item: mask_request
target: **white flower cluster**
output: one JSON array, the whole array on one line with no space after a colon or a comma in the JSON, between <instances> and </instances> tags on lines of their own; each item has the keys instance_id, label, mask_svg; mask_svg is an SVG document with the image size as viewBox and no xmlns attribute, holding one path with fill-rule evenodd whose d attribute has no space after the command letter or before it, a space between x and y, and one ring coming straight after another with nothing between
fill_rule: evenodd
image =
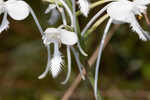
<instances>
[{"instance_id":1,"label":"white flower cluster","mask_svg":"<svg viewBox=\"0 0 150 100\"><path fill-rule=\"evenodd\" d=\"M48 60L47 65L45 71L39 76L39 80L45 77L49 71L52 73L52 77L55 78L58 76L61 71L64 64L63 55L60 51L61 44L66 45L67 58L68 66L68 72L66 78L62 83L63 84L67 83L68 80L70 76L71 70L71 56L70 52L72 51L75 57L75 59L82 77L84 80L84 76L82 73L83 66L80 62L79 58L79 54L76 49L75 47L76 43L79 50L82 54L86 56L87 55L82 49L80 45L78 35L81 32L78 32L76 20L76 6L79 6L80 12L86 17L88 17L89 12L90 8L90 4L88 0L80 0L76 1L74 0L70 0L72 7L71 9L65 0L43 0L49 3L49 5L45 12L46 14L52 12L53 10L55 15L50 18L51 23L55 23L58 16L55 12L56 12L61 16L62 20L62 25L61 25L57 28L48 27L44 32L43 29L42 29L32 9L25 1L21 0L8 0L6 1L0 0L0 14L4 13L4 14L1 25L0 26L0 33L5 30L9 28L9 22L7 18L8 14L12 19L17 20L23 20L29 16L29 14L31 14L42 36L43 42L47 48L48 56ZM103 8L90 20L81 33L82 37L84 35L89 28L96 20L99 16L106 11L110 18L109 19L105 29L104 32L100 45L99 52L96 65L95 76L95 85L94 89L96 100L97 98L97 88L98 74L100 62L101 57L104 44L104 41L107 35L109 29L112 23L116 24L120 24L127 23L130 25L132 30L136 32L141 40L145 41L150 40L150 36L149 36L148 32L144 31L140 25L139 24L136 18L136 15L140 15L140 16L145 13L147 9L146 5L150 4L150 0L135 0L131 1L127 0L109 0L110 2ZM54 46L54 51L52 57L51 55L50 46L53 42ZM67 24L69 23L66 17L67 17L66 14L69 15L71 25Z\"/></svg>"}]
</instances>

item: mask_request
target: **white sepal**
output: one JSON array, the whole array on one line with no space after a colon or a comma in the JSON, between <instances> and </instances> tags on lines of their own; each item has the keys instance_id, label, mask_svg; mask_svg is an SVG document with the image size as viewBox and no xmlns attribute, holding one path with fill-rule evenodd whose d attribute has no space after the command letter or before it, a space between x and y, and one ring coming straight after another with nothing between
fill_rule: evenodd
<instances>
[{"instance_id":1,"label":"white sepal","mask_svg":"<svg viewBox=\"0 0 150 100\"><path fill-rule=\"evenodd\" d=\"M23 20L28 16L30 11L29 8L28 4L23 1L19 0L21 1L11 0L7 0L9 1L5 2L5 6L8 12L8 13L13 19L18 20Z\"/></svg>"},{"instance_id":2,"label":"white sepal","mask_svg":"<svg viewBox=\"0 0 150 100\"><path fill-rule=\"evenodd\" d=\"M78 38L76 34L76 33L68 31L64 29L60 29L60 39L63 44L69 45L73 45L77 43L78 42Z\"/></svg>"}]
</instances>

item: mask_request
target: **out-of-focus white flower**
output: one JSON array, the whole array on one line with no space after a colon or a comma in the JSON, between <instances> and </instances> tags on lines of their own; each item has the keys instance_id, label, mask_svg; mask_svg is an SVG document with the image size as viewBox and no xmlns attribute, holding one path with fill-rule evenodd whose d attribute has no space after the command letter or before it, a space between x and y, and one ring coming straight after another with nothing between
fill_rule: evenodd
<instances>
[{"instance_id":1,"label":"out-of-focus white flower","mask_svg":"<svg viewBox=\"0 0 150 100\"><path fill-rule=\"evenodd\" d=\"M78 2L80 7L80 11L81 11L83 15L87 17L90 9L90 2L89 4L88 0L79 0Z\"/></svg>"},{"instance_id":2,"label":"out-of-focus white flower","mask_svg":"<svg viewBox=\"0 0 150 100\"><path fill-rule=\"evenodd\" d=\"M148 0L143 0L146 2L142 3L141 4L141 0L136 0L132 2L130 1L125 0L127 1L123 1L113 2L109 4L108 3L107 12L108 13L110 17L113 21L114 23L118 22L116 23L129 23L132 28L133 31L138 32L136 33L140 36L138 37L143 40L144 41L145 41L149 39L150 39L146 31L143 30L136 19L135 15L142 15L143 12L144 14L144 10L145 12L147 8L146 5L150 3L150 1Z\"/></svg>"},{"instance_id":3,"label":"out-of-focus white flower","mask_svg":"<svg viewBox=\"0 0 150 100\"><path fill-rule=\"evenodd\" d=\"M48 65L45 71L42 75L39 76L39 79L41 79L45 77L49 71L51 71L53 78L57 77L60 72L62 67L64 64L61 53L60 54L59 48L59 44L61 44L61 43L67 46L71 46L77 43L78 41L77 35L73 32L68 31L64 29L51 28L47 28L45 32L44 31L45 35L43 37L43 41L45 45L51 45L49 44L54 43L54 52L53 56L49 62L48 60ZM70 58L71 60L71 57Z\"/></svg>"},{"instance_id":4,"label":"out-of-focus white flower","mask_svg":"<svg viewBox=\"0 0 150 100\"><path fill-rule=\"evenodd\" d=\"M52 25L54 24L58 21L60 14L56 4L49 4L48 8L46 9L45 14L51 13L50 17L48 21L49 24Z\"/></svg>"},{"instance_id":5,"label":"out-of-focus white flower","mask_svg":"<svg viewBox=\"0 0 150 100\"><path fill-rule=\"evenodd\" d=\"M147 8L146 5L148 5L150 2L150 0L135 0L131 2L132 1L124 0L115 0L115 1L110 3L97 13L91 20L84 29L83 28L82 35L83 35L93 22L94 22L106 9L108 14L112 20L113 23L118 24L129 23L132 28L132 30L136 32L139 36L139 38L143 40L144 41L148 40L149 38L150 40L150 38L147 32L142 29L142 27L141 27L136 19L135 15L140 15L140 16L145 12Z\"/></svg>"},{"instance_id":6,"label":"out-of-focus white flower","mask_svg":"<svg viewBox=\"0 0 150 100\"><path fill-rule=\"evenodd\" d=\"M136 0L132 1L124 0L111 0L114 1L110 3L100 10L89 22L83 30L81 34L84 35L84 34L87 30L101 14L106 11L110 18L108 22L104 31L104 34L101 41L100 45L99 52L96 65L95 74L95 84L94 91L96 99L97 100L97 89L98 75L99 67L102 53L104 45L104 40L105 40L109 29L112 23L116 24L120 24L127 23L131 25L133 31L134 31L138 34L140 39L144 41L150 40L150 34L149 36L148 32L144 31L140 25L139 24L136 18L136 15L140 15L140 16L145 12L147 8L146 5L150 4L150 0Z\"/></svg>"},{"instance_id":7,"label":"out-of-focus white flower","mask_svg":"<svg viewBox=\"0 0 150 100\"><path fill-rule=\"evenodd\" d=\"M7 14L12 18L15 20L24 20L29 14L30 10L28 4L21 0L9 0L5 2L2 0L0 2L0 14L3 13L4 13L4 15L1 26L0 27L0 33L4 30L8 28L9 26L9 22L7 18Z\"/></svg>"}]
</instances>

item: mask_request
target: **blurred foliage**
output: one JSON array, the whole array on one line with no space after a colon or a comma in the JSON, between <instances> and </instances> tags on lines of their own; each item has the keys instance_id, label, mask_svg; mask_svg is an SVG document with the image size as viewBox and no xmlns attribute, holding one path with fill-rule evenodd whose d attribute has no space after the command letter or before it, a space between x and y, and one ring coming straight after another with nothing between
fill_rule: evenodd
<instances>
[{"instance_id":1,"label":"blurred foliage","mask_svg":"<svg viewBox=\"0 0 150 100\"><path fill-rule=\"evenodd\" d=\"M23 21L15 21L9 18L10 24L10 28L6 31L4 31L0 36L1 44L0 53L0 100L60 100L65 92L69 87L79 72L76 66L76 64L73 59L72 62L73 63L71 77L69 81L66 85L61 85L60 82L64 80L67 70L66 65L58 78L54 79L49 75L45 78L41 80L36 79L45 69L47 58L47 54L46 49L43 44L41 38L40 34L31 16ZM105 100L150 100L150 84L150 61L149 63L150 55L150 42L143 42L138 39L138 35L131 31L129 25L124 24L117 29L110 42L104 50L102 59L100 75L99 88L101 91L102 95ZM31 0L33 1L26 0L29 4L34 10L44 30L48 25L48 20L50 15L45 15L43 11L47 8L48 4L44 3L39 0ZM100 26L88 37L88 41L86 41L84 49L88 52L90 58L100 40L103 33L104 28L106 24L106 21ZM93 97L88 97L87 95L91 95L92 89L86 85L86 81L82 81L80 85L77 89L73 94L70 100L92 100ZM79 21L82 29L88 21L101 7L97 7L91 11L91 13L87 19L80 15ZM150 32L150 29L147 25L144 18L139 21L144 29ZM94 67L91 69L92 73L92 77L94 77ZM55 25L58 26L60 21ZM148 15L150 16L149 11L148 9ZM96 0L90 1L92 2Z\"/></svg>"}]
</instances>

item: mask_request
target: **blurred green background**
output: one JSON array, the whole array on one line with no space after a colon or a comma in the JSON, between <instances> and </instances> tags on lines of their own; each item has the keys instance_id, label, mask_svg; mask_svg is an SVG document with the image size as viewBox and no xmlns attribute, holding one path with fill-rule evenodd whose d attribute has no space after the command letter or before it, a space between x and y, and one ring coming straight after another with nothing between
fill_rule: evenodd
<instances>
[{"instance_id":1,"label":"blurred green background","mask_svg":"<svg viewBox=\"0 0 150 100\"><path fill-rule=\"evenodd\" d=\"M33 20L31 14L28 18L23 21L15 21L8 17L10 23L10 27L8 30L1 33L0 38L1 42L0 43L1 48L0 49L0 100L61 100L61 99L65 92L70 86L79 72L75 64L75 59L72 60L72 70L71 77L69 81L66 85L59 84L64 80L67 70L66 65L57 79L52 79L51 75L47 75L47 77L41 80L38 80L37 77L45 70L45 66L47 61L47 52L42 42L40 34ZM136 33L132 32L128 24L124 24L119 27L115 32L111 40L105 49L103 53L101 65L99 88L101 90L101 94L105 100L150 100L150 60L150 42L144 42L139 39ZM31 0L33 1L26 0L35 12L44 30L48 25L48 20L51 14L47 15L43 13L48 6L48 3L44 3L39 0ZM95 50L97 46L100 41L107 21L106 21L99 27L89 37L87 42L86 40L86 47L82 47L88 52L89 58ZM93 91L85 81L81 81L80 85L78 87L73 94L69 100L93 100ZM101 7L97 7L91 11L88 18L81 16L79 17L79 21L82 29L89 20ZM144 29L150 32L150 27L146 23L144 18L138 21ZM92 77L94 77L94 72L95 70L94 67L88 71L92 71ZM59 17L59 21L53 26L58 26L61 20ZM150 17L150 11L148 8L148 14ZM61 49L65 50L65 46ZM90 2L97 1L94 0ZM84 58L83 56L80 58Z\"/></svg>"}]
</instances>

